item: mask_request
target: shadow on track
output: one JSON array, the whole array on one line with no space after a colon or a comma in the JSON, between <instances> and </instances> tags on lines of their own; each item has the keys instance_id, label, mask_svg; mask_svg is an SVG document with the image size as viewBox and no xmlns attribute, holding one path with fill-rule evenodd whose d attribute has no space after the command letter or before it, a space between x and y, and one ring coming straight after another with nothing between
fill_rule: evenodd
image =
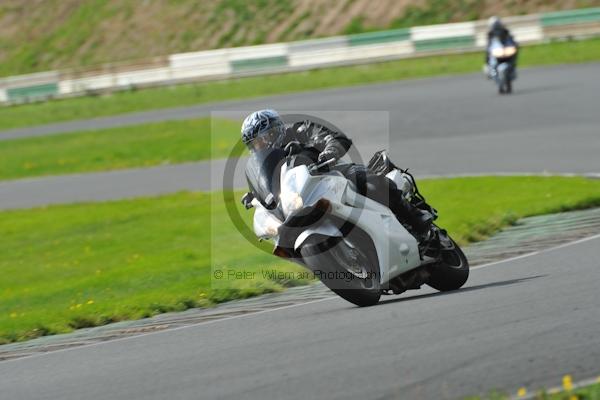
<instances>
[{"instance_id":1,"label":"shadow on track","mask_svg":"<svg viewBox=\"0 0 600 400\"><path fill-rule=\"evenodd\" d=\"M487 288L505 286L512 285L547 276L548 275L538 275L534 276L516 279L501 281L480 285L465 287L457 290L445 292L439 292L426 294L422 295L418 295L407 297L394 298L389 300L382 300L375 306L389 304L399 302L404 302L408 301L434 297L441 296L457 294L478 290L487 289Z\"/></svg>"}]
</instances>

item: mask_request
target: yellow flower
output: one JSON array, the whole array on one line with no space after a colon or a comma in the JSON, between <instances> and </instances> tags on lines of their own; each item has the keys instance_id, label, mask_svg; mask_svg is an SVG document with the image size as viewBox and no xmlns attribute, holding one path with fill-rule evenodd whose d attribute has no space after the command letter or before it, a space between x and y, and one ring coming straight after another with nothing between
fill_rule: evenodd
<instances>
[{"instance_id":1,"label":"yellow flower","mask_svg":"<svg viewBox=\"0 0 600 400\"><path fill-rule=\"evenodd\" d=\"M573 388L572 377L569 375L565 375L562 380L563 388L567 391L571 391Z\"/></svg>"},{"instance_id":2,"label":"yellow flower","mask_svg":"<svg viewBox=\"0 0 600 400\"><path fill-rule=\"evenodd\" d=\"M522 397L526 396L527 392L526 388L522 387L518 390L517 395L518 397Z\"/></svg>"}]
</instances>

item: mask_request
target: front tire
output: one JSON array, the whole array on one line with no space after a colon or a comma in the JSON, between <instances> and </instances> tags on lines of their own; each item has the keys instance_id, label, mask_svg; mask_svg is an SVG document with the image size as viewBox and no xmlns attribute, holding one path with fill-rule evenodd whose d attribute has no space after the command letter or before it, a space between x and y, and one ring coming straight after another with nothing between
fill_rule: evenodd
<instances>
[{"instance_id":1,"label":"front tire","mask_svg":"<svg viewBox=\"0 0 600 400\"><path fill-rule=\"evenodd\" d=\"M508 90L508 84L506 79L505 79L501 81L498 87L498 91L501 95L509 93Z\"/></svg>"},{"instance_id":2,"label":"front tire","mask_svg":"<svg viewBox=\"0 0 600 400\"><path fill-rule=\"evenodd\" d=\"M454 246L451 250L442 250L441 258L442 260L431 268L431 275L427 283L431 287L440 291L450 291L460 289L467 281L469 274L469 265L466 257L458 245L451 239Z\"/></svg>"},{"instance_id":3,"label":"front tire","mask_svg":"<svg viewBox=\"0 0 600 400\"><path fill-rule=\"evenodd\" d=\"M379 280L379 271L376 253L371 241L367 235L357 229L353 230L343 238L328 238L321 236L311 236L301 248L300 252L306 264L327 287L342 298L360 307L372 306L378 303L382 292Z\"/></svg>"}]
</instances>

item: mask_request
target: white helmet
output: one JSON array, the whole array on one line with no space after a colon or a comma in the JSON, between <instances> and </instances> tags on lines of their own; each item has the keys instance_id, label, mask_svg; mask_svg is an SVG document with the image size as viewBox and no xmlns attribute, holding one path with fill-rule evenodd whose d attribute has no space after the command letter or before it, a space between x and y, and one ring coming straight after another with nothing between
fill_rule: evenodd
<instances>
[{"instance_id":1,"label":"white helmet","mask_svg":"<svg viewBox=\"0 0 600 400\"><path fill-rule=\"evenodd\" d=\"M285 126L284 122L280 116L275 110L269 109L252 112L243 122L241 130L242 142L253 151L260 148L279 146L285 135Z\"/></svg>"},{"instance_id":2,"label":"white helmet","mask_svg":"<svg viewBox=\"0 0 600 400\"><path fill-rule=\"evenodd\" d=\"M488 19L488 23L487 23L489 31L490 30L494 30L503 27L503 24L501 20L498 16L493 16Z\"/></svg>"}]
</instances>

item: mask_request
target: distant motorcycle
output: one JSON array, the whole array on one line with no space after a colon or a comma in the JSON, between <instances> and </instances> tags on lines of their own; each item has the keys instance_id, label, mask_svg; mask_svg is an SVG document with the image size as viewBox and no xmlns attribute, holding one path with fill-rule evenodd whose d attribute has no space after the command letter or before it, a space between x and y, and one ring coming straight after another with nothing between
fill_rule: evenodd
<instances>
[{"instance_id":1,"label":"distant motorcycle","mask_svg":"<svg viewBox=\"0 0 600 400\"><path fill-rule=\"evenodd\" d=\"M516 77L515 59L518 51L518 49L515 43L511 41L507 43L503 43L497 38L493 38L490 44L489 53L490 53L488 69L489 67L489 76L496 82L499 94L508 94L512 93L512 84Z\"/></svg>"},{"instance_id":2,"label":"distant motorcycle","mask_svg":"<svg viewBox=\"0 0 600 400\"><path fill-rule=\"evenodd\" d=\"M469 276L469 264L461 249L444 231L436 227L432 232L434 236L425 247L419 245L417 240L397 218L389 208L358 193L354 185L338 171L328 169L326 163L319 165L301 154L291 155L280 149L266 149L253 154L246 166L246 175L251 191L241 200L247 209L255 207L253 226L257 238L273 240L275 255L304 265L331 290L348 301L359 306L369 306L377 303L382 294L398 294L410 289L419 289L424 283L440 291L456 290L463 286ZM384 152L377 152L369 164L370 169L393 180L412 204L436 213L419 193L412 175L395 167Z\"/></svg>"}]
</instances>

